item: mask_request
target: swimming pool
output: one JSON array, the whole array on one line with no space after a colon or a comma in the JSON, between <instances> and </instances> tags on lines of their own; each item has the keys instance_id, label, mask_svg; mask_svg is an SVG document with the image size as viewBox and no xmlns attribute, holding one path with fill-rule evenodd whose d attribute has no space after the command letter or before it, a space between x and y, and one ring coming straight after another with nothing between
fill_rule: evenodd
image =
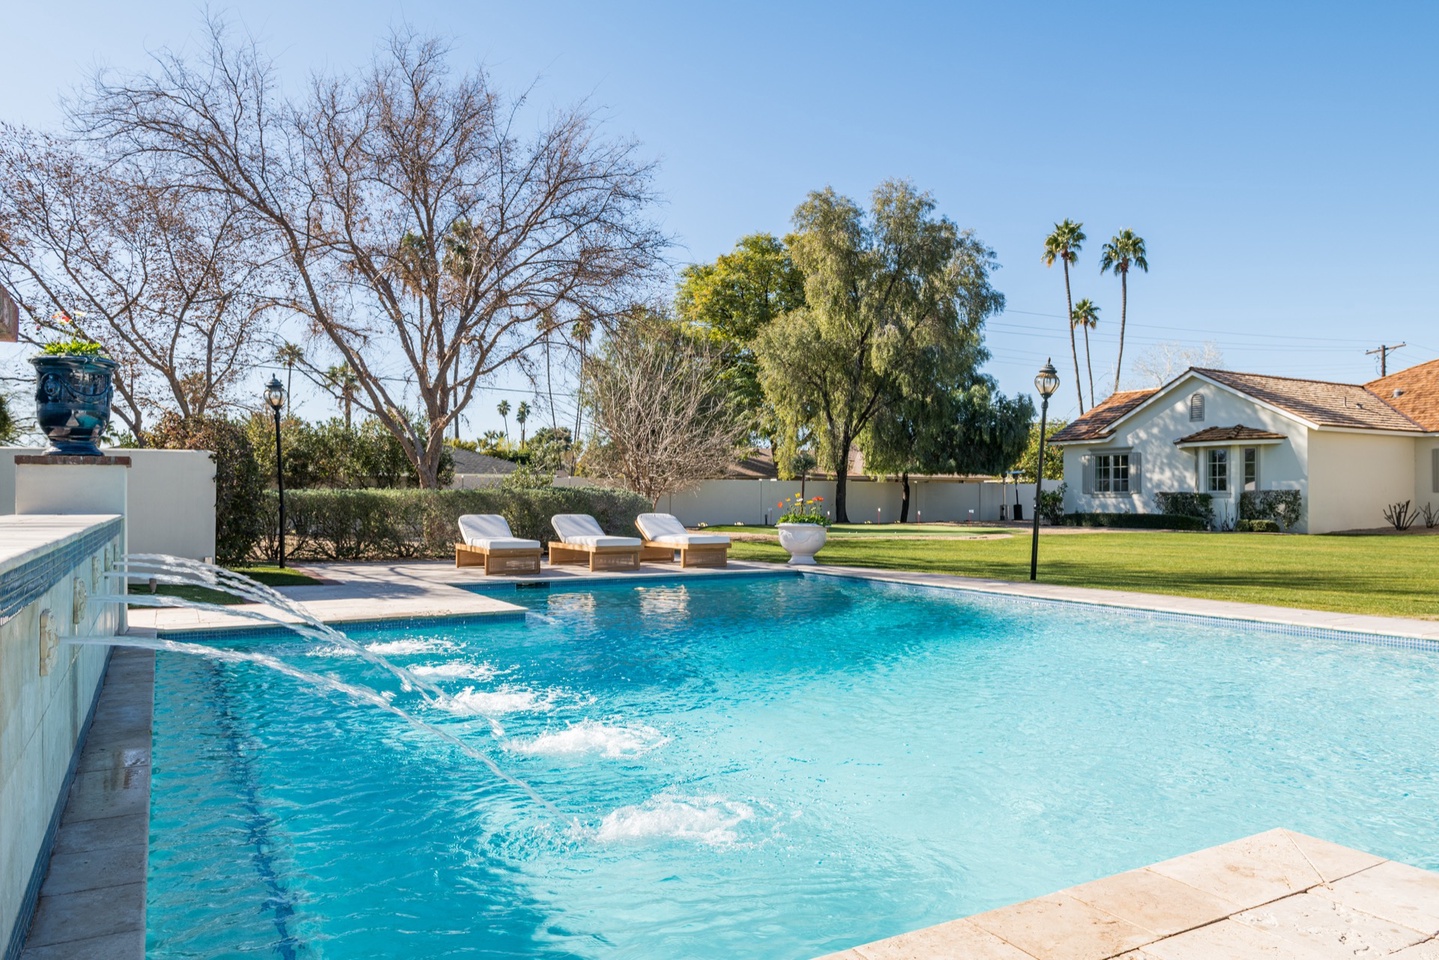
<instances>
[{"instance_id":1,"label":"swimming pool","mask_svg":"<svg viewBox=\"0 0 1439 960\"><path fill-rule=\"evenodd\" d=\"M1439 868L1439 784L1432 731L1439 728L1439 664L1428 651L1285 635L1239 624L1184 622L1123 611L823 577L776 576L599 585L514 592L534 613L522 620L421 623L350 630L352 636L446 688L450 707L423 715L486 751L544 800L538 803L450 745L375 709L314 695L297 681L256 667L158 655L148 915L150 957L386 957L805 958L1019 900L1280 825L1425 867ZM416 701L358 659L273 638L230 642L392 691L400 705Z\"/></svg>"}]
</instances>

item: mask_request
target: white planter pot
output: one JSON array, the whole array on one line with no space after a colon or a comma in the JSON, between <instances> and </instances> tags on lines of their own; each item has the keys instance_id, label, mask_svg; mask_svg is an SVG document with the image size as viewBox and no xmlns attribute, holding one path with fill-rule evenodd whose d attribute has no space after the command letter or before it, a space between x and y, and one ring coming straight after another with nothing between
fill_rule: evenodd
<instances>
[{"instance_id":1,"label":"white planter pot","mask_svg":"<svg viewBox=\"0 0 1439 960\"><path fill-rule=\"evenodd\" d=\"M823 525L806 523L779 523L778 528L780 545L791 555L788 565L815 565L814 555L823 547L827 539L827 530Z\"/></svg>"}]
</instances>

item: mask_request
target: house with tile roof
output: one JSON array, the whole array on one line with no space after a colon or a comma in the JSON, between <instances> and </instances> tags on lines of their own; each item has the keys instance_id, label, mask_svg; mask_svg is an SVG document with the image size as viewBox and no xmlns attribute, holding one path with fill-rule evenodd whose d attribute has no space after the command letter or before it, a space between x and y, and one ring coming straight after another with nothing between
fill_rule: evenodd
<instances>
[{"instance_id":1,"label":"house with tile roof","mask_svg":"<svg viewBox=\"0 0 1439 960\"><path fill-rule=\"evenodd\" d=\"M1194 492L1210 494L1217 524L1228 525L1238 520L1243 494L1275 490L1296 490L1302 495L1302 518L1293 529L1313 533L1382 527L1385 506L1410 500L1416 510L1431 503L1439 510L1439 363L1438 359L1359 385L1193 367L1160 389L1117 392L1056 434L1051 442L1064 452L1065 512L1159 513L1155 493Z\"/></svg>"}]
</instances>

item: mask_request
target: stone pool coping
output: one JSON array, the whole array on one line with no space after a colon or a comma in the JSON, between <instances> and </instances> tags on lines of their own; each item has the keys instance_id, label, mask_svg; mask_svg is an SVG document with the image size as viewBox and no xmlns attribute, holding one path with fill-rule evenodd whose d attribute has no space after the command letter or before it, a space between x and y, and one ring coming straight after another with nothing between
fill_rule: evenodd
<instances>
[{"instance_id":1,"label":"stone pool coping","mask_svg":"<svg viewBox=\"0 0 1439 960\"><path fill-rule=\"evenodd\" d=\"M1244 958L1311 960L1387 956L1400 960L1433 960L1439 953L1439 875L1288 830L1274 830L1070 888L1013 905L826 955L821 960L1116 960L1240 960Z\"/></svg>"}]
</instances>

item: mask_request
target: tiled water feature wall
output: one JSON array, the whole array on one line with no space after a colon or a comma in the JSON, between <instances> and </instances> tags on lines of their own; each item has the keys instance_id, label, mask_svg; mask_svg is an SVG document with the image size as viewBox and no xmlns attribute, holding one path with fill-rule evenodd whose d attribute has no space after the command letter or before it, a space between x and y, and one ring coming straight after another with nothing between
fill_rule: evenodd
<instances>
[{"instance_id":1,"label":"tiled water feature wall","mask_svg":"<svg viewBox=\"0 0 1439 960\"><path fill-rule=\"evenodd\" d=\"M124 626L117 605L88 602L92 596L123 589L105 578L122 560L123 520L115 515L25 515L0 517L0 949L5 957L16 956L40 886L65 789L108 660L108 646L65 644L65 637L113 635Z\"/></svg>"}]
</instances>

